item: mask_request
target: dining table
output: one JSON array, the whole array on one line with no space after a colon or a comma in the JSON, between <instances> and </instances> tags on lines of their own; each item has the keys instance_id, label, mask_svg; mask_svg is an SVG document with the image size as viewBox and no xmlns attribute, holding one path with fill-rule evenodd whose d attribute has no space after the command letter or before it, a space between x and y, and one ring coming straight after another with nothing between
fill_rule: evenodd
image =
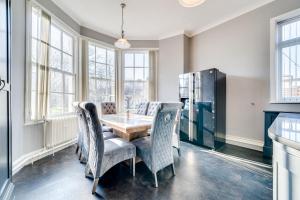
<instances>
[{"instance_id":1,"label":"dining table","mask_svg":"<svg viewBox=\"0 0 300 200\"><path fill-rule=\"evenodd\" d=\"M127 141L131 141L138 138L143 137L148 135L148 132L152 125L153 119L153 117L151 116L142 115L130 113L118 113L116 114L112 114L102 115L101 118L101 122L107 126L111 127L112 128L114 133L120 137L126 139Z\"/></svg>"}]
</instances>

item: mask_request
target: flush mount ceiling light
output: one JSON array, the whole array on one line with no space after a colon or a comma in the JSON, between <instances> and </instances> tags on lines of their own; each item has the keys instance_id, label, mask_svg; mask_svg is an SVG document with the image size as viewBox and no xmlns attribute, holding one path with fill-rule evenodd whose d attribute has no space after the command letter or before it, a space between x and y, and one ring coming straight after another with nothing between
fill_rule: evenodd
<instances>
[{"instance_id":1,"label":"flush mount ceiling light","mask_svg":"<svg viewBox=\"0 0 300 200\"><path fill-rule=\"evenodd\" d=\"M123 2L119 5L121 5L122 13L121 31L121 38L120 38L113 44L118 48L123 49L127 49L131 47L131 45L125 37L124 26L124 18L123 13L124 9L126 6L127 5Z\"/></svg>"},{"instance_id":2,"label":"flush mount ceiling light","mask_svg":"<svg viewBox=\"0 0 300 200\"><path fill-rule=\"evenodd\" d=\"M179 3L184 7L195 7L200 5L204 3L206 0L179 0Z\"/></svg>"}]
</instances>

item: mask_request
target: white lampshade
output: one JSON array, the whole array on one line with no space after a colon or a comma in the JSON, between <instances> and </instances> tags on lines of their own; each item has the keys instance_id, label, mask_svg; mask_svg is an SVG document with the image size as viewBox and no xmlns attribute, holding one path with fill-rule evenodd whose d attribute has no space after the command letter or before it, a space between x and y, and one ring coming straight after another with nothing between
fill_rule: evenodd
<instances>
[{"instance_id":1,"label":"white lampshade","mask_svg":"<svg viewBox=\"0 0 300 200\"><path fill-rule=\"evenodd\" d=\"M179 0L180 4L185 7L194 7L199 5L205 2L207 0Z\"/></svg>"},{"instance_id":2,"label":"white lampshade","mask_svg":"<svg viewBox=\"0 0 300 200\"><path fill-rule=\"evenodd\" d=\"M128 41L128 40L124 38L121 38L117 40L114 44L117 48L123 49L127 49L131 47L131 45Z\"/></svg>"}]
</instances>

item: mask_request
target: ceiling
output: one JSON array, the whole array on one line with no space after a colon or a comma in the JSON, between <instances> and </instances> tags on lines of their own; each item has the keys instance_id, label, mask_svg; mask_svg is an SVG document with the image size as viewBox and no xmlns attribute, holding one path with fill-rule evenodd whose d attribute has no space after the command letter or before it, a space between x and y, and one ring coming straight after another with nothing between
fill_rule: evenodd
<instances>
[{"instance_id":1,"label":"ceiling","mask_svg":"<svg viewBox=\"0 0 300 200\"><path fill-rule=\"evenodd\" d=\"M127 0L127 6L124 11L125 25L125 33L128 39L145 40L156 40L184 33L191 36L245 13L271 2L272 0L208 0L203 4L197 7L191 8L185 8L181 6L177 0ZM120 0L53 0L56 4L81 25L111 36L118 37L120 36L121 15Z\"/></svg>"}]
</instances>

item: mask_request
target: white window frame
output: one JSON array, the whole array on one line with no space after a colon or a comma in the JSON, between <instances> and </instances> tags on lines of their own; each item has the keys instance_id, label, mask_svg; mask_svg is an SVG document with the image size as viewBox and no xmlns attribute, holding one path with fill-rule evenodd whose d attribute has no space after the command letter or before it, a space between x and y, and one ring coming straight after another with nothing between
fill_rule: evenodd
<instances>
[{"instance_id":1,"label":"white window frame","mask_svg":"<svg viewBox=\"0 0 300 200\"><path fill-rule=\"evenodd\" d=\"M124 95L125 71L125 54L128 53L138 54L141 53L148 53L149 55L149 50L141 49L132 49L130 50L126 50L122 51L121 55L122 55L120 68L121 74L121 78L120 83L121 87L120 92L120 102L119 102L121 110L124 111L125 111L124 100ZM149 77L150 79L150 75L151 71L150 68L153 66L150 66L150 62L148 67L149 69ZM130 109L129 110L133 111L136 109ZM131 66L134 68L136 68L136 66ZM150 55L149 57L149 62L150 60ZM150 87L147 89L150 90ZM133 58L133 62L135 62L134 60ZM148 81L149 82L151 80L148 80ZM145 68L144 66L143 68ZM135 81L134 79L133 81ZM135 76L135 73L134 74ZM156 91L156 88L155 89ZM149 96L148 97L149 99Z\"/></svg>"},{"instance_id":2,"label":"white window frame","mask_svg":"<svg viewBox=\"0 0 300 200\"><path fill-rule=\"evenodd\" d=\"M60 29L65 32L70 36L73 37L74 42L73 45L73 60L75 80L75 101L79 96L79 64L80 60L79 59L79 46L80 48L79 42L80 34L78 33L65 23L57 17L50 11L44 7L34 0L26 1L26 66L25 99L25 125L29 125L34 124L41 123L45 122L43 120L37 121L32 120L31 117L31 64L32 66L31 57L31 41L32 35L31 31L32 31L31 25L32 21L31 18L32 10L32 6L38 7L46 12L50 15L52 20L57 27L58 25ZM65 115L71 115L74 113L62 114ZM54 115L50 118L55 117Z\"/></svg>"},{"instance_id":3,"label":"white window frame","mask_svg":"<svg viewBox=\"0 0 300 200\"><path fill-rule=\"evenodd\" d=\"M300 9L295 10L287 13L276 17L271 19L270 22L270 103L276 103L291 104L300 103L300 100L298 100L286 101L281 98L281 80L280 82L281 76L281 57L279 54L279 40L281 37L279 29L286 21L294 20L293 19L300 16Z\"/></svg>"},{"instance_id":4,"label":"white window frame","mask_svg":"<svg viewBox=\"0 0 300 200\"><path fill-rule=\"evenodd\" d=\"M107 51L113 51L114 53L114 60L115 76L114 85L115 83L114 94L114 99L117 104L118 100L118 95L117 91L118 85L118 81L117 77L118 72L118 68L116 60L117 60L117 53L116 49L111 47L107 45L102 44L96 41L88 39L87 42L87 59L86 57L87 63L87 85L88 83L86 90L87 88L87 97L89 100L90 96L90 88L89 83L90 79L89 68L90 59L89 58L89 47L90 45L94 45L95 47L95 52L97 47L100 48L105 49L106 51L106 63L99 63L101 64L105 64L106 66L108 65L107 60ZM91 79L95 79L95 87L96 85L96 80L103 80L102 78L98 77L94 77ZM96 64L100 62L98 62L96 60L96 51L95 53L95 75L96 73Z\"/></svg>"}]
</instances>

